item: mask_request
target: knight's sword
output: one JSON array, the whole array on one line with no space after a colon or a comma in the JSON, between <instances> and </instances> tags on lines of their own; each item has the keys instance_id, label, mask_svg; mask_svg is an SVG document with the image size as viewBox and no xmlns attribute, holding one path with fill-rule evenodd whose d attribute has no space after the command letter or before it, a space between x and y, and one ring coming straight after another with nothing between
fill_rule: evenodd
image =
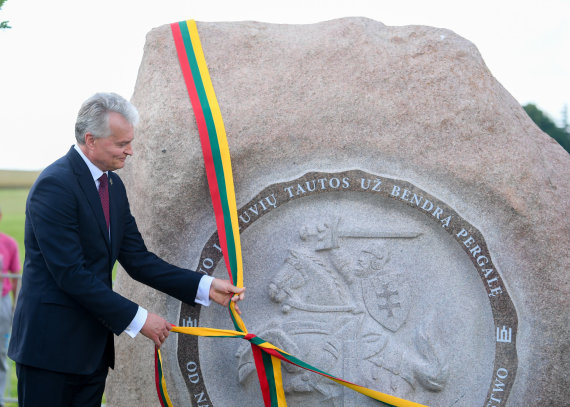
<instances>
[{"instance_id":1,"label":"knight's sword","mask_svg":"<svg viewBox=\"0 0 570 407\"><path fill-rule=\"evenodd\" d=\"M359 228L349 230L339 229L340 219L334 224L325 223L322 227L318 227L313 231L309 231L306 227L301 231L300 236L304 241L309 237L316 237L319 242L319 244L316 250L325 250L339 247L339 239L343 238L362 239L412 239L421 236L422 232L404 231L384 231L370 230Z\"/></svg>"}]
</instances>

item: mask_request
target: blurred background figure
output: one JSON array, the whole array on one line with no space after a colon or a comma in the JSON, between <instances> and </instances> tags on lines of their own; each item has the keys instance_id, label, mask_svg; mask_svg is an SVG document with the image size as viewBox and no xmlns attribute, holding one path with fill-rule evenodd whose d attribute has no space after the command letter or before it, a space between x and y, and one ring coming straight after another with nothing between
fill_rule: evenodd
<instances>
[{"instance_id":1,"label":"blurred background figure","mask_svg":"<svg viewBox=\"0 0 570 407\"><path fill-rule=\"evenodd\" d=\"M10 294L12 292L15 301L17 290L17 279L7 278L3 275L10 273L18 274L21 268L19 259L18 246L16 240L10 236L0 232L0 270L2 274L2 296L0 300L0 407L2 404L7 380L8 370L7 349L10 335L13 311L13 300ZM0 223L2 219L2 210L0 206Z\"/></svg>"}]
</instances>

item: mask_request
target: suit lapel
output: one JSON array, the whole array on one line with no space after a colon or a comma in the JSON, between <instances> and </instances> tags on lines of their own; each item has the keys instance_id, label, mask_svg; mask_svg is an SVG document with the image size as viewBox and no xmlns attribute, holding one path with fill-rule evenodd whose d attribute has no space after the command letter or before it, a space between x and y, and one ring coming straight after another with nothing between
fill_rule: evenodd
<instances>
[{"instance_id":1,"label":"suit lapel","mask_svg":"<svg viewBox=\"0 0 570 407\"><path fill-rule=\"evenodd\" d=\"M78 180L80 186L93 213L98 225L98 227L106 243L108 249L110 252L109 232L107 229L105 218L99 195L95 183L87 166L81 157L73 147L72 147L67 155Z\"/></svg>"}]
</instances>

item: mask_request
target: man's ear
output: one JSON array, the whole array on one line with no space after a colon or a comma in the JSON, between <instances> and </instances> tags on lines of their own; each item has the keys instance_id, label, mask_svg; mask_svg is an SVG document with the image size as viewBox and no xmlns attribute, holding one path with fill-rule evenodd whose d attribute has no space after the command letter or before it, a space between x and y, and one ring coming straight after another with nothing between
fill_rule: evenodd
<instances>
[{"instance_id":1,"label":"man's ear","mask_svg":"<svg viewBox=\"0 0 570 407\"><path fill-rule=\"evenodd\" d=\"M85 144L88 149L93 149L94 147L95 138L92 133L88 132L87 132L84 137Z\"/></svg>"}]
</instances>

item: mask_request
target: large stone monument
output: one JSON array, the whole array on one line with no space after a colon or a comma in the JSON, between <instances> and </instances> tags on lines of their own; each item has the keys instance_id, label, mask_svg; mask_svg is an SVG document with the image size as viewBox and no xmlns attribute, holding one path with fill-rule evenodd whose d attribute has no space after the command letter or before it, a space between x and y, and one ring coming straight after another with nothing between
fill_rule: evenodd
<instances>
[{"instance_id":1,"label":"large stone monument","mask_svg":"<svg viewBox=\"0 0 570 407\"><path fill-rule=\"evenodd\" d=\"M200 37L225 124L232 161L240 225L247 296L241 307L248 330L318 368L365 386L434 407L564 406L570 396L568 378L570 161L568 153L535 126L517 102L492 76L474 45L448 30L421 26L390 27L366 18L347 18L310 25L278 25L253 22L197 23ZM131 206L148 247L173 263L225 278L226 273L218 243L198 134L168 24L149 32L133 99L141 114L132 158L120 175L127 183ZM250 348L244 341L172 334L163 347L167 384L175 406L263 405ZM157 402L153 380L153 344L140 336L133 340L122 335L117 340L117 369L110 375L107 393L108 406L156 406ZM190 307L141 285L119 271L116 289L178 325L233 329L227 311L218 306ZM283 366L285 392L290 406L374 406L380 404L312 373Z\"/></svg>"}]
</instances>

